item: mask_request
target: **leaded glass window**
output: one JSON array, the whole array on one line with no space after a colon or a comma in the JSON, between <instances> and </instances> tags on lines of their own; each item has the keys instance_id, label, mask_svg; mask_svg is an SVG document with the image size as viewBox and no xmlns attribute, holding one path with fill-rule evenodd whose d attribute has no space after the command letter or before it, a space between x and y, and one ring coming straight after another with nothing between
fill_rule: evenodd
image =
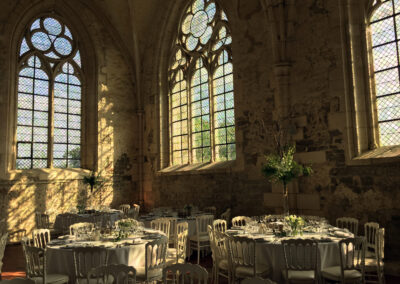
<instances>
[{"instance_id":1,"label":"leaded glass window","mask_svg":"<svg viewBox=\"0 0 400 284\"><path fill-rule=\"evenodd\" d=\"M400 31L400 0L389 0L384 2L375 10L370 19L371 38L374 72L376 99L380 140L380 146L400 145L400 75L399 71L400 65L400 61L399 57L400 53L400 43L399 39Z\"/></svg>"},{"instance_id":2,"label":"leaded glass window","mask_svg":"<svg viewBox=\"0 0 400 284\"><path fill-rule=\"evenodd\" d=\"M26 30L20 45L18 66L17 107L17 144L16 169L25 169L55 167L62 168L75 168L80 167L81 153L81 111L82 79L80 54L75 39L66 25L56 17L42 17L33 21Z\"/></svg>"},{"instance_id":3,"label":"leaded glass window","mask_svg":"<svg viewBox=\"0 0 400 284\"><path fill-rule=\"evenodd\" d=\"M233 71L231 47L232 39L230 33L227 16L218 4L211 0L195 0L189 6L183 16L173 50L169 68L169 117L170 157L171 165L178 165L192 163L232 160L236 158L235 120L234 109Z\"/></svg>"}]
</instances>

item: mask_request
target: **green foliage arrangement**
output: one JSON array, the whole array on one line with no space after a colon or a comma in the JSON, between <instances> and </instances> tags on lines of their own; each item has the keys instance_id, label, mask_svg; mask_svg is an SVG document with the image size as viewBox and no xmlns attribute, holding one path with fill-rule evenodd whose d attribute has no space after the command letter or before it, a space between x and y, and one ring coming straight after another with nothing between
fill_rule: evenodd
<instances>
[{"instance_id":1,"label":"green foliage arrangement","mask_svg":"<svg viewBox=\"0 0 400 284\"><path fill-rule=\"evenodd\" d=\"M266 178L270 181L276 183L281 183L285 186L295 179L301 176L310 176L313 172L310 166L301 165L294 160L294 155L296 151L294 146L290 145L285 147L280 154L270 154L266 155L266 164L263 166L262 171Z\"/></svg>"}]
</instances>

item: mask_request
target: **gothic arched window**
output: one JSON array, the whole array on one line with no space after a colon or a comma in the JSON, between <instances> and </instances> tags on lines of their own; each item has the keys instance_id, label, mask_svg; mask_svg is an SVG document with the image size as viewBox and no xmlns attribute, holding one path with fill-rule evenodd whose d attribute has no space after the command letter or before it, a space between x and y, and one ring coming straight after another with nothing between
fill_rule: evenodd
<instances>
[{"instance_id":1,"label":"gothic arched window","mask_svg":"<svg viewBox=\"0 0 400 284\"><path fill-rule=\"evenodd\" d=\"M81 168L81 119L82 83L81 60L77 42L70 30L60 19L53 16L43 16L32 21L27 27L19 47L17 95L17 121L16 138L17 144L16 169L49 168L53 167L60 168Z\"/></svg>"},{"instance_id":2,"label":"gothic arched window","mask_svg":"<svg viewBox=\"0 0 400 284\"><path fill-rule=\"evenodd\" d=\"M195 0L189 6L181 20L169 67L169 130L170 152L170 165L176 165L231 160L236 159L235 119L234 110L233 72L231 47L232 40L226 14L216 2L211 0Z\"/></svg>"},{"instance_id":3,"label":"gothic arched window","mask_svg":"<svg viewBox=\"0 0 400 284\"><path fill-rule=\"evenodd\" d=\"M386 1L376 1L377 8L372 14L369 20L370 21L371 43L373 62L373 69L376 100L377 117L379 129L379 142L381 146L400 145L400 74L399 70L400 66L400 5L398 1L392 0Z\"/></svg>"}]
</instances>

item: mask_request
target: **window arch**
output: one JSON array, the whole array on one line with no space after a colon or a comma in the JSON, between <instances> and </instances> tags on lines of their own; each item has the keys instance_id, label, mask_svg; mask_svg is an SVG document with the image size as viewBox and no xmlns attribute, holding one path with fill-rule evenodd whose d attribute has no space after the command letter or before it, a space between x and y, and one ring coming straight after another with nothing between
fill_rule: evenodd
<instances>
[{"instance_id":1,"label":"window arch","mask_svg":"<svg viewBox=\"0 0 400 284\"><path fill-rule=\"evenodd\" d=\"M170 165L179 165L191 163L199 163L230 160L236 159L236 149L234 103L233 72L231 46L232 41L227 16L218 4L212 0L194 0L187 8L180 23L177 37L172 51L172 55L169 66L169 101L169 123Z\"/></svg>"},{"instance_id":2,"label":"window arch","mask_svg":"<svg viewBox=\"0 0 400 284\"><path fill-rule=\"evenodd\" d=\"M39 17L32 21L26 28L19 47L17 78L17 116L16 139L16 169L48 168L54 167L61 168L76 168L81 167L81 134L82 84L83 80L80 54L76 39L61 19L53 15Z\"/></svg>"},{"instance_id":3,"label":"window arch","mask_svg":"<svg viewBox=\"0 0 400 284\"><path fill-rule=\"evenodd\" d=\"M400 145L400 50L400 5L398 1L390 0L385 1L374 1L375 8L369 19L369 23L371 38L371 50L373 61L374 88L376 100L377 119L379 132L379 142L380 146L387 146Z\"/></svg>"}]
</instances>

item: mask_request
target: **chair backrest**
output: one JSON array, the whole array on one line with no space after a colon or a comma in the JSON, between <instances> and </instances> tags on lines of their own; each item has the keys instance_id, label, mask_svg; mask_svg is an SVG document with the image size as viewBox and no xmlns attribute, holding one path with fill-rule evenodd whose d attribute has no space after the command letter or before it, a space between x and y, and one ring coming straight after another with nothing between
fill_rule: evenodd
<instances>
[{"instance_id":1,"label":"chair backrest","mask_svg":"<svg viewBox=\"0 0 400 284\"><path fill-rule=\"evenodd\" d=\"M373 250L375 254L376 244L376 236L379 229L379 224L375 222L368 222L364 224L364 234L366 241L366 250Z\"/></svg>"},{"instance_id":2,"label":"chair backrest","mask_svg":"<svg viewBox=\"0 0 400 284\"><path fill-rule=\"evenodd\" d=\"M357 237L353 238L349 238L343 239L339 241L339 249L340 259L341 275L342 283L345 283L344 271L349 270L353 270L355 269L360 270L364 278L365 255L366 243L364 237Z\"/></svg>"},{"instance_id":3,"label":"chair backrest","mask_svg":"<svg viewBox=\"0 0 400 284\"><path fill-rule=\"evenodd\" d=\"M384 259L384 249L385 243L384 239L385 235L385 229L383 228L381 228L378 230L376 243L377 245L377 249L376 249L378 260L378 264L380 264L380 261Z\"/></svg>"},{"instance_id":4,"label":"chair backrest","mask_svg":"<svg viewBox=\"0 0 400 284\"><path fill-rule=\"evenodd\" d=\"M242 284L273 284L276 283L268 279L264 279L257 277L253 277L255 278L247 278L241 281Z\"/></svg>"},{"instance_id":5,"label":"chair backrest","mask_svg":"<svg viewBox=\"0 0 400 284\"><path fill-rule=\"evenodd\" d=\"M134 205L130 208L128 215L129 217L137 220L139 216L140 209L140 205L136 204L132 204Z\"/></svg>"},{"instance_id":6,"label":"chair backrest","mask_svg":"<svg viewBox=\"0 0 400 284\"><path fill-rule=\"evenodd\" d=\"M4 256L5 248L7 243L8 235L7 233L3 234L0 238L0 272L1 274L3 262L2 261L2 260Z\"/></svg>"},{"instance_id":7,"label":"chair backrest","mask_svg":"<svg viewBox=\"0 0 400 284\"><path fill-rule=\"evenodd\" d=\"M23 237L26 237L26 229L20 229L15 231L9 232L8 237L8 243L17 243L21 241Z\"/></svg>"},{"instance_id":8,"label":"chair backrest","mask_svg":"<svg viewBox=\"0 0 400 284\"><path fill-rule=\"evenodd\" d=\"M203 212L209 213L213 215L214 217L216 216L216 212L217 210L215 206L211 206L203 208Z\"/></svg>"},{"instance_id":9,"label":"chair backrest","mask_svg":"<svg viewBox=\"0 0 400 284\"><path fill-rule=\"evenodd\" d=\"M175 243L176 238L177 234L177 218L172 217L168 217L164 219L168 219L170 223L169 240L171 244L171 242Z\"/></svg>"},{"instance_id":10,"label":"chair backrest","mask_svg":"<svg viewBox=\"0 0 400 284\"><path fill-rule=\"evenodd\" d=\"M213 230L213 234L215 250L215 256L219 262L219 260L227 260L229 256L228 254L227 241L227 235L224 233L217 230Z\"/></svg>"},{"instance_id":11,"label":"chair backrest","mask_svg":"<svg viewBox=\"0 0 400 284\"><path fill-rule=\"evenodd\" d=\"M199 265L195 264L185 263L187 264L176 264L163 268L163 278L164 284L166 284L168 278L168 283L171 283L169 278L172 278L172 283L181 284L187 283L191 283L206 284L208 280L208 273L206 269Z\"/></svg>"},{"instance_id":12,"label":"chair backrest","mask_svg":"<svg viewBox=\"0 0 400 284\"><path fill-rule=\"evenodd\" d=\"M304 239L291 239L287 240L283 240L282 244L285 260L286 269L285 271L288 275L288 270L296 270L301 271L308 270L313 270L317 273L318 249L318 244L316 241ZM288 279L288 277L285 278Z\"/></svg>"},{"instance_id":13,"label":"chair backrest","mask_svg":"<svg viewBox=\"0 0 400 284\"><path fill-rule=\"evenodd\" d=\"M196 234L198 235L207 234L207 229L208 225L210 225L212 226L214 218L212 215L199 215L201 216L196 216Z\"/></svg>"},{"instance_id":14,"label":"chair backrest","mask_svg":"<svg viewBox=\"0 0 400 284\"><path fill-rule=\"evenodd\" d=\"M93 279L97 279L96 283L101 284L136 284L136 270L132 266L128 266L123 264L110 264L105 266L101 266L91 269L88 275L87 279L87 283L94 283Z\"/></svg>"},{"instance_id":15,"label":"chair backrest","mask_svg":"<svg viewBox=\"0 0 400 284\"><path fill-rule=\"evenodd\" d=\"M145 277L146 281L152 281L151 276L152 275L151 271L152 271L164 268L165 264L166 253L168 246L168 237L162 237L159 239L157 239L151 242L146 243L145 250Z\"/></svg>"},{"instance_id":16,"label":"chair backrest","mask_svg":"<svg viewBox=\"0 0 400 284\"><path fill-rule=\"evenodd\" d=\"M178 263L185 263L186 259L187 245L188 234L188 230L185 230L178 234L177 233L176 239L177 239L175 247L176 247L177 264Z\"/></svg>"},{"instance_id":17,"label":"chair backrest","mask_svg":"<svg viewBox=\"0 0 400 284\"><path fill-rule=\"evenodd\" d=\"M31 279L27 278L13 278L15 279L6 280L2 280L1 279L0 284L35 284L35 281Z\"/></svg>"},{"instance_id":18,"label":"chair backrest","mask_svg":"<svg viewBox=\"0 0 400 284\"><path fill-rule=\"evenodd\" d=\"M94 225L93 223L85 222L80 222L82 223L77 223L70 225L70 235L73 236L78 236L82 234L87 234L93 230L94 229Z\"/></svg>"},{"instance_id":19,"label":"chair backrest","mask_svg":"<svg viewBox=\"0 0 400 284\"><path fill-rule=\"evenodd\" d=\"M25 242L22 242L26 265L26 273L27 277L31 278L36 277L43 277L43 283L46 283L46 249L27 245Z\"/></svg>"},{"instance_id":20,"label":"chair backrest","mask_svg":"<svg viewBox=\"0 0 400 284\"><path fill-rule=\"evenodd\" d=\"M34 229L32 232L32 238L34 246L42 248L45 248L47 244L51 240L50 231L49 229Z\"/></svg>"},{"instance_id":21,"label":"chair backrest","mask_svg":"<svg viewBox=\"0 0 400 284\"><path fill-rule=\"evenodd\" d=\"M157 230L161 231L166 234L167 237L169 237L170 233L170 219L168 218L157 218L159 219L152 220L151 223L151 228Z\"/></svg>"},{"instance_id":22,"label":"chair backrest","mask_svg":"<svg viewBox=\"0 0 400 284\"><path fill-rule=\"evenodd\" d=\"M255 240L244 237L234 236L227 236L228 250L230 262L233 266L234 270L238 266L250 268L253 271L252 276L256 276L256 267L255 263L256 259Z\"/></svg>"},{"instance_id":23,"label":"chair backrest","mask_svg":"<svg viewBox=\"0 0 400 284\"><path fill-rule=\"evenodd\" d=\"M75 279L83 278L87 278L90 271L94 268L101 266L106 266L108 261L108 252L105 248L97 247L78 247L73 249L74 269L75 275Z\"/></svg>"},{"instance_id":24,"label":"chair backrest","mask_svg":"<svg viewBox=\"0 0 400 284\"><path fill-rule=\"evenodd\" d=\"M237 227L241 227L246 225L251 219L249 217L243 216L237 216L232 219L232 226Z\"/></svg>"},{"instance_id":25,"label":"chair backrest","mask_svg":"<svg viewBox=\"0 0 400 284\"><path fill-rule=\"evenodd\" d=\"M125 214L123 215L128 215L129 211L131 207L129 204L123 204L119 206L119 210L120 210Z\"/></svg>"},{"instance_id":26,"label":"chair backrest","mask_svg":"<svg viewBox=\"0 0 400 284\"><path fill-rule=\"evenodd\" d=\"M358 235L358 226L359 222L358 219L349 217L342 217L336 219L336 227L341 228L345 228L347 229L356 236Z\"/></svg>"},{"instance_id":27,"label":"chair backrest","mask_svg":"<svg viewBox=\"0 0 400 284\"><path fill-rule=\"evenodd\" d=\"M49 229L50 227L49 216L47 214L43 213L36 212L35 214L36 228L43 229Z\"/></svg>"},{"instance_id":28,"label":"chair backrest","mask_svg":"<svg viewBox=\"0 0 400 284\"><path fill-rule=\"evenodd\" d=\"M231 210L229 207L226 211L221 214L220 218L224 220L228 223L230 221L231 217Z\"/></svg>"},{"instance_id":29,"label":"chair backrest","mask_svg":"<svg viewBox=\"0 0 400 284\"><path fill-rule=\"evenodd\" d=\"M225 232L227 228L227 221L223 219L217 219L213 221L213 229L221 232Z\"/></svg>"}]
</instances>

